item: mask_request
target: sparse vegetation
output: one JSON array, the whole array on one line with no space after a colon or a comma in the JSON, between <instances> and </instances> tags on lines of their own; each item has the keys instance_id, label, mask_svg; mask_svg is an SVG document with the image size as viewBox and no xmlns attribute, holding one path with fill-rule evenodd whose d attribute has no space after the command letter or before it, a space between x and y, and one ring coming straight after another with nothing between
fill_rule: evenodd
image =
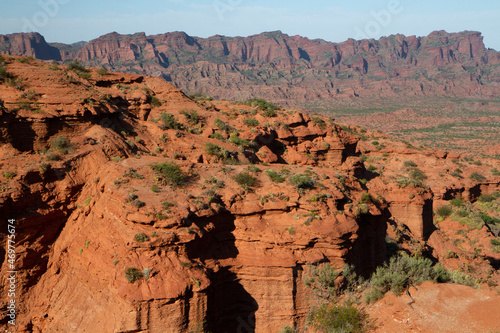
<instances>
[{"instance_id":1,"label":"sparse vegetation","mask_svg":"<svg viewBox=\"0 0 500 333\"><path fill-rule=\"evenodd\" d=\"M189 125L194 126L200 123L201 121L201 117L196 110L181 110L180 112L185 118Z\"/></svg>"},{"instance_id":2,"label":"sparse vegetation","mask_svg":"<svg viewBox=\"0 0 500 333\"><path fill-rule=\"evenodd\" d=\"M256 186L258 183L258 179L253 176L247 172L241 172L237 174L236 174L233 179L242 187L247 190L252 187Z\"/></svg>"},{"instance_id":3,"label":"sparse vegetation","mask_svg":"<svg viewBox=\"0 0 500 333\"><path fill-rule=\"evenodd\" d=\"M227 164L237 164L238 162L237 153L228 151L228 150L219 146L209 142L205 144L205 151L210 155L215 156L224 163Z\"/></svg>"},{"instance_id":4,"label":"sparse vegetation","mask_svg":"<svg viewBox=\"0 0 500 333\"><path fill-rule=\"evenodd\" d=\"M144 242L149 241L149 237L146 234L142 233L138 233L134 235L134 240L137 242Z\"/></svg>"},{"instance_id":5,"label":"sparse vegetation","mask_svg":"<svg viewBox=\"0 0 500 333\"><path fill-rule=\"evenodd\" d=\"M259 122L255 119L251 118L247 118L243 120L243 123L248 126L251 127L255 127L259 125Z\"/></svg>"},{"instance_id":6,"label":"sparse vegetation","mask_svg":"<svg viewBox=\"0 0 500 333\"><path fill-rule=\"evenodd\" d=\"M477 172L473 172L470 176L469 178L474 181L477 182L482 182L486 180L486 177L481 174Z\"/></svg>"},{"instance_id":7,"label":"sparse vegetation","mask_svg":"<svg viewBox=\"0 0 500 333\"><path fill-rule=\"evenodd\" d=\"M290 184L300 191L314 188L316 183L309 175L305 174L296 174L292 176L289 179Z\"/></svg>"},{"instance_id":8,"label":"sparse vegetation","mask_svg":"<svg viewBox=\"0 0 500 333\"><path fill-rule=\"evenodd\" d=\"M78 60L72 60L72 61L68 63L67 68L68 70L72 71L78 76L81 78L86 79L90 79L91 75L90 71L83 66Z\"/></svg>"},{"instance_id":9,"label":"sparse vegetation","mask_svg":"<svg viewBox=\"0 0 500 333\"><path fill-rule=\"evenodd\" d=\"M125 270L125 277L128 281L129 283L133 283L138 280L142 278L143 276L140 270L139 270L136 268L130 267Z\"/></svg>"},{"instance_id":10,"label":"sparse vegetation","mask_svg":"<svg viewBox=\"0 0 500 333\"><path fill-rule=\"evenodd\" d=\"M2 172L3 177L8 180L9 180L13 179L16 175L16 173L14 172L9 171L6 171Z\"/></svg>"},{"instance_id":11,"label":"sparse vegetation","mask_svg":"<svg viewBox=\"0 0 500 333\"><path fill-rule=\"evenodd\" d=\"M155 96L151 96L150 101L150 103L151 107L156 108L156 107L160 107L162 104L160 100Z\"/></svg>"},{"instance_id":12,"label":"sparse vegetation","mask_svg":"<svg viewBox=\"0 0 500 333\"><path fill-rule=\"evenodd\" d=\"M166 129L179 129L182 127L181 126L177 121L174 115L165 112L161 114L160 119Z\"/></svg>"},{"instance_id":13,"label":"sparse vegetation","mask_svg":"<svg viewBox=\"0 0 500 333\"><path fill-rule=\"evenodd\" d=\"M266 170L266 174L267 174L271 181L275 182L280 183L284 182L286 180L284 176L281 174L271 169L267 169L269 170Z\"/></svg>"},{"instance_id":14,"label":"sparse vegetation","mask_svg":"<svg viewBox=\"0 0 500 333\"><path fill-rule=\"evenodd\" d=\"M63 154L67 154L69 150L70 146L70 142L69 141L66 137L62 136L58 137L57 137L50 141L50 144L51 148L56 150Z\"/></svg>"},{"instance_id":15,"label":"sparse vegetation","mask_svg":"<svg viewBox=\"0 0 500 333\"><path fill-rule=\"evenodd\" d=\"M179 166L173 163L167 163L154 164L150 167L159 174L166 183L174 187L181 187L187 184L188 178L181 170Z\"/></svg>"},{"instance_id":16,"label":"sparse vegetation","mask_svg":"<svg viewBox=\"0 0 500 333\"><path fill-rule=\"evenodd\" d=\"M451 206L449 205L445 205L438 207L436 210L436 214L442 217L443 218L445 218L451 215L452 211L453 211Z\"/></svg>"}]
</instances>

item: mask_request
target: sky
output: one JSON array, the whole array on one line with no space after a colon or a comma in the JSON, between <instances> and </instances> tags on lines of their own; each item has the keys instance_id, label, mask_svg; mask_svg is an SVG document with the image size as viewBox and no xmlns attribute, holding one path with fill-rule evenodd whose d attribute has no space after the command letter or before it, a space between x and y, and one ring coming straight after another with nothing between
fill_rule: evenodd
<instances>
[{"instance_id":1,"label":"sky","mask_svg":"<svg viewBox=\"0 0 500 333\"><path fill-rule=\"evenodd\" d=\"M483 32L485 46L500 51L500 1L496 0L358 0L354 1L338 0L298 1L270 0L155 0L141 1L123 0L4 0L0 14L0 34L36 31L43 35L48 42L74 43L80 41L88 41L113 31L123 34L142 32L150 35L182 30L191 36L206 37L218 34L228 36L247 36L269 31L279 30L289 35L299 35L313 39L318 38L333 42L341 42L349 39L377 38L399 33L406 35L424 36L435 30L444 30L451 32L470 30Z\"/></svg>"}]
</instances>

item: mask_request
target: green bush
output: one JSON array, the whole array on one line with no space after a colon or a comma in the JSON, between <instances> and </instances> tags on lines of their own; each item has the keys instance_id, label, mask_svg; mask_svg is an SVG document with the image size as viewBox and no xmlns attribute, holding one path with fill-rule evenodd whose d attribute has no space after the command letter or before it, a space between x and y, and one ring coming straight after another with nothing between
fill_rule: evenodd
<instances>
[{"instance_id":1,"label":"green bush","mask_svg":"<svg viewBox=\"0 0 500 333\"><path fill-rule=\"evenodd\" d=\"M160 107L162 104L160 100L155 96L151 96L150 101L150 103L151 107L155 108L156 107Z\"/></svg>"},{"instance_id":2,"label":"green bush","mask_svg":"<svg viewBox=\"0 0 500 333\"><path fill-rule=\"evenodd\" d=\"M276 113L275 111L279 109L279 107L263 99L256 98L252 98L247 101L246 104L251 106L256 107L261 110L264 111L264 115L268 117L273 117L277 114Z\"/></svg>"},{"instance_id":3,"label":"green bush","mask_svg":"<svg viewBox=\"0 0 500 333\"><path fill-rule=\"evenodd\" d=\"M135 233L134 240L138 242L142 242L149 241L149 237L146 234L142 233L137 233L136 235Z\"/></svg>"},{"instance_id":4,"label":"green bush","mask_svg":"<svg viewBox=\"0 0 500 333\"><path fill-rule=\"evenodd\" d=\"M2 62L0 62L0 82L4 82L10 78L11 78L11 76L8 72L6 68L4 63Z\"/></svg>"},{"instance_id":5,"label":"green bush","mask_svg":"<svg viewBox=\"0 0 500 333\"><path fill-rule=\"evenodd\" d=\"M255 127L259 125L259 121L255 120L257 119L250 118L246 118L248 119L244 119L243 122L246 125L250 127Z\"/></svg>"},{"instance_id":6,"label":"green bush","mask_svg":"<svg viewBox=\"0 0 500 333\"><path fill-rule=\"evenodd\" d=\"M215 126L221 130L226 132L227 133L231 133L236 130L231 126L226 123L218 118L214 121Z\"/></svg>"},{"instance_id":7,"label":"green bush","mask_svg":"<svg viewBox=\"0 0 500 333\"><path fill-rule=\"evenodd\" d=\"M56 150L62 153L63 154L67 154L70 147L70 143L68 139L66 137L62 136L61 137L57 137L50 141L50 144L51 148Z\"/></svg>"},{"instance_id":8,"label":"green bush","mask_svg":"<svg viewBox=\"0 0 500 333\"><path fill-rule=\"evenodd\" d=\"M417 166L416 163L411 160L406 161L404 162L404 166L407 168L413 168Z\"/></svg>"},{"instance_id":9,"label":"green bush","mask_svg":"<svg viewBox=\"0 0 500 333\"><path fill-rule=\"evenodd\" d=\"M389 264L378 268L372 276L370 282L370 287L378 289L384 294L390 290L397 295L401 294L409 285L418 285L427 280L435 280L436 274L432 266L432 262L430 259L419 257L411 257L405 254L391 258Z\"/></svg>"},{"instance_id":10,"label":"green bush","mask_svg":"<svg viewBox=\"0 0 500 333\"><path fill-rule=\"evenodd\" d=\"M479 202L492 202L496 200L496 198L494 194L481 194L478 199Z\"/></svg>"},{"instance_id":11,"label":"green bush","mask_svg":"<svg viewBox=\"0 0 500 333\"><path fill-rule=\"evenodd\" d=\"M141 175L137 172L138 171L132 168L130 168L123 174L123 177L125 177L139 179L144 179L144 176Z\"/></svg>"},{"instance_id":12,"label":"green bush","mask_svg":"<svg viewBox=\"0 0 500 333\"><path fill-rule=\"evenodd\" d=\"M486 179L487 178L482 175L476 172L474 172L470 175L470 179L476 182L482 182L486 180Z\"/></svg>"},{"instance_id":13,"label":"green bush","mask_svg":"<svg viewBox=\"0 0 500 333\"><path fill-rule=\"evenodd\" d=\"M8 180L9 180L13 179L16 175L16 173L14 172L9 171L5 171L2 173L4 178Z\"/></svg>"},{"instance_id":14,"label":"green bush","mask_svg":"<svg viewBox=\"0 0 500 333\"><path fill-rule=\"evenodd\" d=\"M290 182L292 186L299 190L310 189L314 188L314 187L316 183L311 177L305 174L296 174L290 177Z\"/></svg>"},{"instance_id":15,"label":"green bush","mask_svg":"<svg viewBox=\"0 0 500 333\"><path fill-rule=\"evenodd\" d=\"M143 276L140 270L136 269L137 268L130 267L125 270L125 278L130 282L128 283L132 283L138 280L143 277Z\"/></svg>"},{"instance_id":16,"label":"green bush","mask_svg":"<svg viewBox=\"0 0 500 333\"><path fill-rule=\"evenodd\" d=\"M220 133L217 132L212 134L208 137L216 139L223 141L224 141L224 136Z\"/></svg>"},{"instance_id":17,"label":"green bush","mask_svg":"<svg viewBox=\"0 0 500 333\"><path fill-rule=\"evenodd\" d=\"M351 305L324 304L318 308L312 309L307 318L306 324L313 327L316 330L320 332L336 332L340 333L361 332L367 332L367 324L368 316L364 313Z\"/></svg>"},{"instance_id":18,"label":"green bush","mask_svg":"<svg viewBox=\"0 0 500 333\"><path fill-rule=\"evenodd\" d=\"M255 143L251 141L240 138L238 133L236 132L231 133L229 141L229 142L237 145L242 148L252 148L256 147L256 143Z\"/></svg>"},{"instance_id":19,"label":"green bush","mask_svg":"<svg viewBox=\"0 0 500 333\"><path fill-rule=\"evenodd\" d=\"M201 122L201 117L196 110L181 110L180 113L184 116L187 121L189 125L194 126Z\"/></svg>"},{"instance_id":20,"label":"green bush","mask_svg":"<svg viewBox=\"0 0 500 333\"><path fill-rule=\"evenodd\" d=\"M77 60L72 60L72 61L68 63L67 68L72 71L78 76L81 78L85 79L89 79L91 76L91 74L88 69L87 69Z\"/></svg>"},{"instance_id":21,"label":"green bush","mask_svg":"<svg viewBox=\"0 0 500 333\"><path fill-rule=\"evenodd\" d=\"M179 129L182 127L181 126L177 121L174 115L165 112L161 114L160 119L163 123L166 129Z\"/></svg>"},{"instance_id":22,"label":"green bush","mask_svg":"<svg viewBox=\"0 0 500 333\"><path fill-rule=\"evenodd\" d=\"M453 211L451 206L449 205L445 205L438 207L436 210L436 214L444 218L450 216Z\"/></svg>"},{"instance_id":23,"label":"green bush","mask_svg":"<svg viewBox=\"0 0 500 333\"><path fill-rule=\"evenodd\" d=\"M266 174L267 174L271 181L279 183L281 183L285 181L285 177L284 177L279 173L271 169L267 169L269 170L266 170Z\"/></svg>"},{"instance_id":24,"label":"green bush","mask_svg":"<svg viewBox=\"0 0 500 333\"><path fill-rule=\"evenodd\" d=\"M188 178L181 170L179 166L173 163L161 163L157 164L150 165L152 169L160 174L168 184L175 187L179 187L184 186L187 182Z\"/></svg>"},{"instance_id":25,"label":"green bush","mask_svg":"<svg viewBox=\"0 0 500 333\"><path fill-rule=\"evenodd\" d=\"M249 188L257 185L258 183L258 179L251 175L250 173L246 172L241 172L234 176L234 180L241 186L245 189L249 189Z\"/></svg>"},{"instance_id":26,"label":"green bush","mask_svg":"<svg viewBox=\"0 0 500 333\"><path fill-rule=\"evenodd\" d=\"M450 200L450 204L456 207L461 207L463 206L463 202L462 200L458 198L455 198Z\"/></svg>"},{"instance_id":27,"label":"green bush","mask_svg":"<svg viewBox=\"0 0 500 333\"><path fill-rule=\"evenodd\" d=\"M237 153L231 152L227 150L226 149L212 143L206 143L205 146L205 151L210 155L215 156L224 163L227 164L237 164L238 160Z\"/></svg>"}]
</instances>

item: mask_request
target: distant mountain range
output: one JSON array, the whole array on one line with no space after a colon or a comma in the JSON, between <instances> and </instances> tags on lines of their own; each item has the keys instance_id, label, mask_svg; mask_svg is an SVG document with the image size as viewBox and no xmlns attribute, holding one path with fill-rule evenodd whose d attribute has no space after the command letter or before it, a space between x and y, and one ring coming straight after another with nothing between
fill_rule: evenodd
<instances>
[{"instance_id":1,"label":"distant mountain range","mask_svg":"<svg viewBox=\"0 0 500 333\"><path fill-rule=\"evenodd\" d=\"M356 106L386 100L395 101L408 98L459 97L489 99L496 98L500 91L500 52L485 47L481 33L468 31L457 33L437 31L425 37L393 35L376 40L350 40L340 43L333 43L318 39L313 40L299 36L289 36L278 31L246 37L227 37L218 35L207 38L192 37L181 31L149 36L143 33L123 35L114 32L90 41L73 44L49 43L39 33L20 33L0 36L0 52L4 54L31 56L43 60L68 61L76 59L88 66L105 66L108 70L159 76L174 84L189 94L203 93L218 98L234 100L261 97L282 105L314 109L327 109L342 105Z\"/></svg>"}]
</instances>

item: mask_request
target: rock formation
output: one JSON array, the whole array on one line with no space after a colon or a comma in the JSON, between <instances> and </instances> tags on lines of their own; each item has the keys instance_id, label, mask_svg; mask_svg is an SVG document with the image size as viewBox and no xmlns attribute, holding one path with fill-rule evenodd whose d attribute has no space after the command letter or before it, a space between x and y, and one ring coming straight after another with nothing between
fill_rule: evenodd
<instances>
[{"instance_id":1,"label":"rock formation","mask_svg":"<svg viewBox=\"0 0 500 333\"><path fill-rule=\"evenodd\" d=\"M464 179L457 183L449 173L455 162L444 152L414 150L379 135L379 145L360 140L359 129L338 124L333 119L308 115L295 110L260 110L252 106L223 101L194 101L164 79L131 74L101 73L94 69L72 68L6 56L7 80L0 85L0 168L2 172L0 187L0 233L6 236L6 219L16 219L17 288L18 302L17 323L21 332L63 331L68 332L185 332L205 329L214 332L277 332L284 326L303 325L310 306L304 280L310 265L329 263L338 268L351 263L359 274L367 276L386 260L386 236L403 228L413 245L432 240L436 257L444 257L447 246L443 230L435 230L432 214L435 203L467 195L474 201L482 193L498 191L500 180L493 173L479 182ZM78 51L91 57L116 43L116 36L111 35ZM427 173L426 185L401 186L397 176L414 181L412 173L417 166ZM161 36L170 44L185 43L196 49L198 41L180 33ZM133 50L114 53L110 60L133 59ZM9 271L5 251L0 254L2 274ZM478 165L462 166L464 175L473 173ZM273 50L260 50L258 56L277 57ZM484 242L494 238L485 226L482 230ZM489 258L498 258L498 254L485 250ZM248 50L244 57L258 57ZM0 293L4 296L6 286L1 284ZM407 167L408 176L398 174ZM1 298L2 309L8 299ZM2 317L2 329L8 325ZM366 164L376 163L375 170Z\"/></svg>"}]
</instances>

